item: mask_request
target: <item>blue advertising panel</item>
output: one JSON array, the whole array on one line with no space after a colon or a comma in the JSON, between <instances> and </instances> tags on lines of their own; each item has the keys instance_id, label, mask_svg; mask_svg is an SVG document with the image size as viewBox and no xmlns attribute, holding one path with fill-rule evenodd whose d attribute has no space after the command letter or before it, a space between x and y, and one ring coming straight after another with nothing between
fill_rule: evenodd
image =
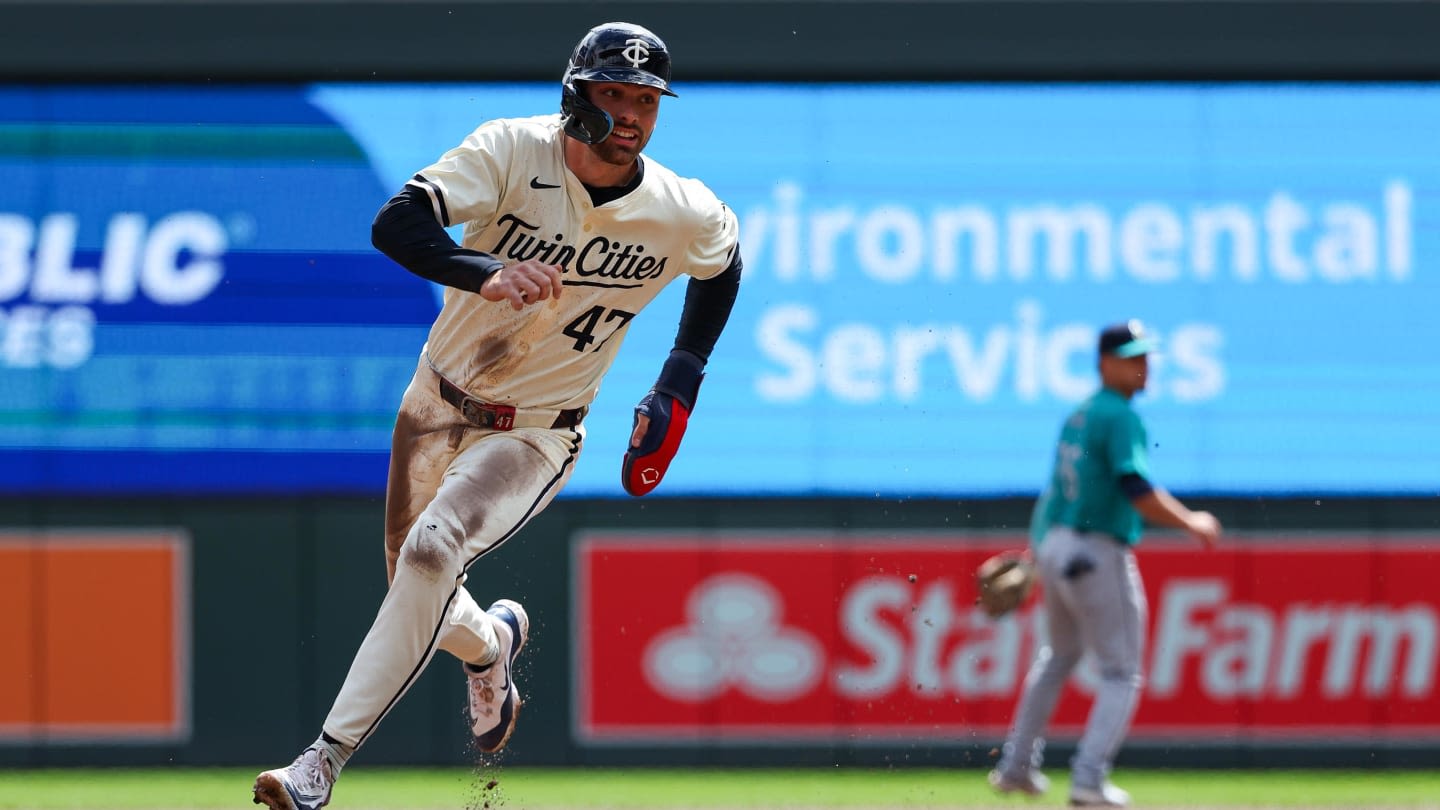
<instances>
[{"instance_id":1,"label":"blue advertising panel","mask_svg":"<svg viewBox=\"0 0 1440 810\"><path fill-rule=\"evenodd\" d=\"M1150 427L1155 475L1173 490L1200 493L1434 493L1438 487L1435 346L1440 192L1440 88L1423 85L820 85L695 85L665 103L648 153L681 174L702 178L739 214L746 273L735 312L714 356L685 445L658 495L948 496L1034 493L1043 482L1060 419L1096 385L1093 345L1099 325L1139 317L1161 336L1162 352L1138 404ZM7 493L273 493L382 491L393 415L438 306L438 291L369 247L369 225L380 204L410 177L488 118L551 112L559 103L555 85L316 85L301 88L0 88L0 485ZM634 321L587 424L590 436L566 496L615 496L632 407L652 381L672 341L684 288L677 283Z\"/></svg>"}]
</instances>

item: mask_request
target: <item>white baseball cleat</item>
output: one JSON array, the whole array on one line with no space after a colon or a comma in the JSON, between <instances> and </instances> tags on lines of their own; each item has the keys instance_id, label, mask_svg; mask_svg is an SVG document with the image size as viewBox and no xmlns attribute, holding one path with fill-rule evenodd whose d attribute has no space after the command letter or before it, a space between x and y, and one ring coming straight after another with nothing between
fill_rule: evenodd
<instances>
[{"instance_id":1,"label":"white baseball cleat","mask_svg":"<svg viewBox=\"0 0 1440 810\"><path fill-rule=\"evenodd\" d=\"M318 746L309 747L288 767L261 772L255 781L253 803L265 805L272 810L316 810L328 804L335 779L328 759Z\"/></svg>"},{"instance_id":2,"label":"white baseball cleat","mask_svg":"<svg viewBox=\"0 0 1440 810\"><path fill-rule=\"evenodd\" d=\"M1048 791L1050 784L1048 778L1038 771L1028 769L1020 774L1003 772L999 768L990 771L987 777L988 784L1000 794L1021 793L1031 796L1039 796Z\"/></svg>"},{"instance_id":3,"label":"white baseball cleat","mask_svg":"<svg viewBox=\"0 0 1440 810\"><path fill-rule=\"evenodd\" d=\"M1071 806L1082 807L1128 807L1131 800L1130 794L1107 780L1098 787L1093 788L1076 785L1072 785L1070 792L1069 802Z\"/></svg>"},{"instance_id":4,"label":"white baseball cleat","mask_svg":"<svg viewBox=\"0 0 1440 810\"><path fill-rule=\"evenodd\" d=\"M476 746L484 753L494 753L503 749L513 732L522 701L513 676L513 666L528 637L528 615L519 603L505 598L493 603L487 612L494 622L500 649L495 663L478 668L468 664L462 665L467 675L469 707Z\"/></svg>"}]
</instances>

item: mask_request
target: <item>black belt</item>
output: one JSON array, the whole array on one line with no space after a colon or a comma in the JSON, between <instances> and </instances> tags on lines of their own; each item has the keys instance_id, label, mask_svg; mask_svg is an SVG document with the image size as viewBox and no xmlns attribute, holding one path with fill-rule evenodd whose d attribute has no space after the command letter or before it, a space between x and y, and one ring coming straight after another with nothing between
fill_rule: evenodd
<instances>
[{"instance_id":1,"label":"black belt","mask_svg":"<svg viewBox=\"0 0 1440 810\"><path fill-rule=\"evenodd\" d=\"M573 428L580 425L588 410L584 407L558 411L551 422L546 423L543 415L516 409L512 406L489 403L476 399L438 373L440 395L445 401L458 409L466 420L480 427L500 431L508 431L518 427L548 427L552 429ZM544 410L547 415L553 411Z\"/></svg>"}]
</instances>

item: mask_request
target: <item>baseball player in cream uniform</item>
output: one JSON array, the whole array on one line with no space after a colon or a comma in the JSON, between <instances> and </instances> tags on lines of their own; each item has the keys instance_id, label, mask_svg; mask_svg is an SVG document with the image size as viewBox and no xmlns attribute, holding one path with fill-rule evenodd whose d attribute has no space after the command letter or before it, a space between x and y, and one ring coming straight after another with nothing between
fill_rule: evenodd
<instances>
[{"instance_id":1,"label":"baseball player in cream uniform","mask_svg":"<svg viewBox=\"0 0 1440 810\"><path fill-rule=\"evenodd\" d=\"M632 495L644 495L660 482L683 435L711 351L728 318L738 289L741 268L736 217L702 182L681 177L641 153L656 123L660 98L670 94L670 54L659 37L639 26L611 22L591 29L576 46L563 79L561 114L489 121L418 174L380 210L372 229L375 246L409 270L446 286L443 308L434 322L396 419L387 492L385 542L390 587L317 738L291 765L258 775L254 800L277 810L325 806L342 767L441 649L463 662L476 747L487 754L504 748L522 703L512 668L527 638L529 618L520 602L502 598L484 609L464 586L468 566L509 539L551 502L570 477L584 442L584 416L633 319L669 282L686 275L688 286L675 342L654 385L636 408L629 449L621 465L622 484ZM444 228L464 223L461 245L455 244Z\"/></svg>"}]
</instances>

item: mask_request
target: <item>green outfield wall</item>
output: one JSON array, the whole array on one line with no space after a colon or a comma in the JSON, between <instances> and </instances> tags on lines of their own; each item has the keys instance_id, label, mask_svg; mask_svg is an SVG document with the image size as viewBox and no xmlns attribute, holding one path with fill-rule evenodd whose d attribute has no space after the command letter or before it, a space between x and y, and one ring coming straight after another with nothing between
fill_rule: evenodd
<instances>
[{"instance_id":1,"label":"green outfield wall","mask_svg":"<svg viewBox=\"0 0 1440 810\"><path fill-rule=\"evenodd\" d=\"M55 735L32 711L30 728L1 724L0 765L35 766L78 764L240 764L282 759L313 737L384 592L380 499L294 499L290 500L131 500L31 499L0 502L0 534L29 534L57 546L71 536L167 532L187 539L183 616L187 639L185 728L170 740L120 739L87 742ZM718 764L827 763L962 764L983 762L995 741L986 735L939 739L920 722L915 739L893 734L883 739L812 739L778 745L683 734L672 742L598 743L581 739L574 721L578 680L571 635L591 618L577 612L575 539L596 533L645 545L651 537L758 537L862 536L882 553L887 542L933 537L964 545L966 538L1013 538L1025 523L1029 500L700 500L562 500L540 516L517 538L472 568L470 586L483 600L509 594L525 600L534 628L523 671L527 703L509 757L530 764ZM1196 500L1215 511L1233 532L1302 538L1315 531L1363 537L1381 554L1385 543L1440 530L1440 509L1430 500L1281 499ZM1391 740L1382 733L1341 744L1317 741L1277 746L1258 737L1190 738L1177 744L1153 741L1127 747L1127 761L1137 764L1196 765L1296 764L1413 765L1434 760L1440 737L1409 733ZM373 763L440 764L466 761L462 685L457 664L441 656L356 759ZM112 594L56 633L83 636L90 626L146 595L102 579L76 596L102 591ZM136 636L81 664L97 689L139 665L123 651L145 646ZM629 601L638 616L645 612L649 595L640 588Z\"/></svg>"},{"instance_id":2,"label":"green outfield wall","mask_svg":"<svg viewBox=\"0 0 1440 810\"><path fill-rule=\"evenodd\" d=\"M591 25L614 19L638 21L660 33L674 50L677 81L796 81L1433 79L1440 76L1440 55L1433 46L1433 32L1440 29L1440 5L1410 0L1220 0L894 0L887 2L665 0L645 2L368 0L360 4L315 0L279 4L257 0L208 0L202 3L135 0L0 1L0 74L12 81L469 81L558 80L567 48Z\"/></svg>"}]
</instances>

